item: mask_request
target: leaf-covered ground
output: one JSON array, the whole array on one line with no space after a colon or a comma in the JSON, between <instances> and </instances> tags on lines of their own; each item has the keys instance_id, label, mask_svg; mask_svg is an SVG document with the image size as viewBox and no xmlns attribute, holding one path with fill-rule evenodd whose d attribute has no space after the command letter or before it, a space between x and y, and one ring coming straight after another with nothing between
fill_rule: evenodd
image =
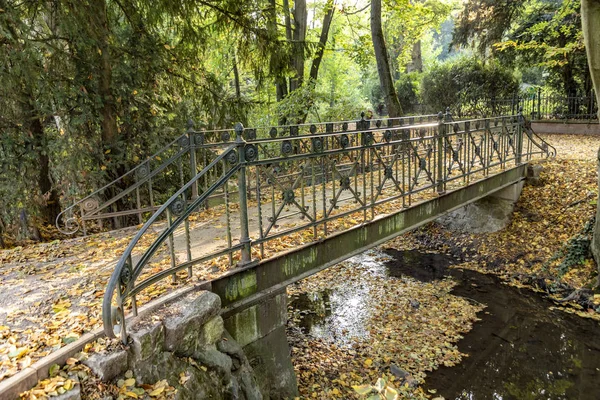
<instances>
[{"instance_id":1,"label":"leaf-covered ground","mask_svg":"<svg viewBox=\"0 0 600 400\"><path fill-rule=\"evenodd\" d=\"M600 296L589 290L595 285L597 277L596 265L586 249L582 250L581 241L590 237L588 226L595 213L598 192L596 166L596 156L600 143L600 137L560 135L549 135L544 138L559 149L557 158L537 163L543 166L541 185L525 187L516 207L510 225L500 232L475 235L449 231L434 222L400 237L385 245L402 250L415 249L453 254L462 261L455 267L476 269L482 272L499 274L512 284L531 287L555 299L557 307L585 317L598 318ZM369 308L372 312L360 321L367 329L367 336L351 338L349 343L334 337L316 337L301 330L302 320L306 315L298 310L290 309L289 335L293 340L292 354L303 398L336 399L358 397L351 386L374 383L378 376L387 376L406 398L437 397L420 389L407 387L390 373L391 364L409 372L419 385L430 369L442 364L449 365L459 362L463 355L456 350L455 343L471 326L481 308L448 293L454 283L446 280L439 284L420 283L411 279L383 279L360 262L343 264L325 271L289 289L292 295L318 293L337 284L358 294L366 288L373 301ZM409 305L416 300L421 306L416 310ZM561 301L570 295L571 301Z\"/></svg>"},{"instance_id":2,"label":"leaf-covered ground","mask_svg":"<svg viewBox=\"0 0 600 400\"><path fill-rule=\"evenodd\" d=\"M543 162L542 186L529 186L525 188L510 226L502 232L477 236L448 232L433 224L401 237L395 243L398 248L416 248L465 255L465 267L497 272L518 284L534 284L558 297L564 297L578 288L589 288L595 281L595 266L589 257L578 257L579 241L569 241L581 234L585 237L584 226L594 214L597 194L596 175L596 150L600 145L600 137L551 135L546 139L558 148L557 159ZM113 234L99 234L84 238L59 241L0 251L2 294L0 298L0 380L15 373L86 332L100 326L100 304L105 283L134 230ZM317 373L301 370L299 374L303 394L310 397L343 398L348 395L347 386L357 383L372 383L389 363L403 363L406 349L389 343L402 338L393 334L403 315L410 321L411 334L404 332L413 343L419 343L418 332L428 332L441 340L443 335L449 338L433 346L410 349L408 363L401 366L419 382L428 369L445 362L457 362L461 356L453 352L453 342L472 324L477 308L448 294L452 283L448 282L434 290L426 285L399 281L389 281L373 276L374 287L371 306L376 312L370 328L380 339L366 343L365 347L351 357L342 349L331 349L325 342L299 342L294 345L294 354L322 355ZM274 243L267 251L267 255L304 243L313 237L300 232L283 243ZM417 301L433 312L424 317L428 322L415 320L410 308L403 309L399 299ZM320 275L325 282L350 280L342 266L328 270L332 275ZM582 314L589 315L595 297L587 295L582 302L578 292L576 297ZM333 231L353 225L350 220L361 222L359 217L351 216L331 227ZM154 288L148 295L148 299L177 287L169 284ZM348 371L344 376L326 373L338 367ZM310 359L301 356L295 360L298 369ZM394 357L386 355L385 345L394 350ZM343 354L345 358L336 358L333 354ZM439 295L445 301L436 303ZM459 322L450 325L453 317ZM422 396L417 388L415 396Z\"/></svg>"}]
</instances>

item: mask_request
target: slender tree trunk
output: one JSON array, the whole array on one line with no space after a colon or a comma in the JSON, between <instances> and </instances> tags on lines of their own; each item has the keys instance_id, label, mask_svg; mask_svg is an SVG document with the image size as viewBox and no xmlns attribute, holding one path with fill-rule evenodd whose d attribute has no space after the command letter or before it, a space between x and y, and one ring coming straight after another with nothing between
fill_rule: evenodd
<instances>
[{"instance_id":1,"label":"slender tree trunk","mask_svg":"<svg viewBox=\"0 0 600 400\"><path fill-rule=\"evenodd\" d=\"M98 74L98 86L99 94L102 100L101 114L102 140L105 147L111 150L112 157L119 151L118 144L119 134L116 119L116 111L115 100L112 91L112 62L109 45L109 25L105 0L92 0L89 2L91 11L90 19L97 45L100 58Z\"/></svg>"},{"instance_id":2,"label":"slender tree trunk","mask_svg":"<svg viewBox=\"0 0 600 400\"><path fill-rule=\"evenodd\" d=\"M311 66L310 75L311 80L316 82L318 75L319 68L323 57L329 34L329 32L335 9L333 0L328 0L326 7L326 12L324 18L318 46L316 53Z\"/></svg>"},{"instance_id":3,"label":"slender tree trunk","mask_svg":"<svg viewBox=\"0 0 600 400\"><path fill-rule=\"evenodd\" d=\"M373 43L379 78L384 98L388 111L389 117L398 117L402 116L402 109L399 101L397 95L392 78L390 68L390 64L383 34L381 19L381 0L372 0L371 5L371 30Z\"/></svg>"},{"instance_id":4,"label":"slender tree trunk","mask_svg":"<svg viewBox=\"0 0 600 400\"><path fill-rule=\"evenodd\" d=\"M407 72L423 72L423 65L422 56L421 41L419 40L413 44L411 55L411 63L407 67Z\"/></svg>"},{"instance_id":5,"label":"slender tree trunk","mask_svg":"<svg viewBox=\"0 0 600 400\"><path fill-rule=\"evenodd\" d=\"M581 0L582 29L584 38L589 68L598 102L600 105L600 0ZM600 190L599 192L599 199L596 214L596 220L594 228L594 233L591 247L594 258L600 272ZM599 186L600 188L600 149L598 155L598 166ZM600 284L600 275L599 273L598 284ZM600 119L600 109L598 113Z\"/></svg>"},{"instance_id":6,"label":"slender tree trunk","mask_svg":"<svg viewBox=\"0 0 600 400\"><path fill-rule=\"evenodd\" d=\"M290 92L298 89L302 84L304 80L305 45L307 21L307 15L306 0L296 0L294 3L294 11L293 15L294 19L292 65L295 75L290 82Z\"/></svg>"},{"instance_id":7,"label":"slender tree trunk","mask_svg":"<svg viewBox=\"0 0 600 400\"><path fill-rule=\"evenodd\" d=\"M61 211L59 195L56 189L53 185L50 176L50 159L48 153L48 147L43 125L39 116L31 116L29 128L33 141L34 149L39 163L38 170L38 187L43 199L42 216L45 223L50 224L54 224L58 215Z\"/></svg>"},{"instance_id":8,"label":"slender tree trunk","mask_svg":"<svg viewBox=\"0 0 600 400\"><path fill-rule=\"evenodd\" d=\"M581 0L581 12L583 33L590 72L598 103L600 105L600 0ZM599 116L600 118L600 109Z\"/></svg>"}]
</instances>

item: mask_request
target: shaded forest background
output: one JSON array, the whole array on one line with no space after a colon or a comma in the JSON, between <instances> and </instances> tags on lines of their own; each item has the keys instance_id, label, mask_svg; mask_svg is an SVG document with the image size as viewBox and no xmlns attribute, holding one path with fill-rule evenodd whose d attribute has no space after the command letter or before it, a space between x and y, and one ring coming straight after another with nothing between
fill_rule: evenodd
<instances>
[{"instance_id":1,"label":"shaded forest background","mask_svg":"<svg viewBox=\"0 0 600 400\"><path fill-rule=\"evenodd\" d=\"M187 119L194 119L197 129L229 128L239 121L248 127L357 118L361 111L393 116L469 107L476 108L482 99L509 98L517 92L532 93L540 89L544 92L569 96L589 94L592 88L581 30L580 1L558 0L495 1L489 0L371 0L244 0L156 0L151 2L139 0L0 0L0 247L25 238L41 239L56 236L51 226L62 209L126 172L185 130Z\"/></svg>"}]
</instances>

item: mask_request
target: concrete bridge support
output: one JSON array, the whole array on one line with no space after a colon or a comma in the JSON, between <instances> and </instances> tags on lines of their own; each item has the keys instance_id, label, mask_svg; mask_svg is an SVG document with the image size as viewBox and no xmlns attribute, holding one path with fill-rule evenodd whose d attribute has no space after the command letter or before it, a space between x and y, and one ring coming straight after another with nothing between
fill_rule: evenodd
<instances>
[{"instance_id":1,"label":"concrete bridge support","mask_svg":"<svg viewBox=\"0 0 600 400\"><path fill-rule=\"evenodd\" d=\"M243 309L230 311L224 314L225 326L227 330L242 347L253 369L264 399L274 399L293 398L298 396L297 382L290 356L290 350L287 340L285 328L287 317L287 295L284 288Z\"/></svg>"}]
</instances>

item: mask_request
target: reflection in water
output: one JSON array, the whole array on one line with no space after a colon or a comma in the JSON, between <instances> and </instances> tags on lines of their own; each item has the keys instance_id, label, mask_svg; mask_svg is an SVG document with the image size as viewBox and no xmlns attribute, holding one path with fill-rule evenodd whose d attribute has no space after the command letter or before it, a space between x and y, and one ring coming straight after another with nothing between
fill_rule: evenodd
<instances>
[{"instance_id":1,"label":"reflection in water","mask_svg":"<svg viewBox=\"0 0 600 400\"><path fill-rule=\"evenodd\" d=\"M459 350L470 355L455 367L442 367L428 375L426 387L438 389L438 393L447 399L484 400L490 399L517 400L550 399L600 399L600 382L596 378L600 373L600 325L596 322L561 312L548 309L553 303L528 290L522 290L503 285L497 277L478 273L473 271L448 268L450 261L447 257L408 251L401 252L390 249L386 251L396 260L387 264L391 275L403 274L424 281L430 281L451 275L459 284L452 293L484 304L488 307L478 316L482 319L458 344Z\"/></svg>"},{"instance_id":2,"label":"reflection in water","mask_svg":"<svg viewBox=\"0 0 600 400\"><path fill-rule=\"evenodd\" d=\"M455 367L443 367L429 374L425 384L426 388L438 390L438 394L448 399L486 400L491 399L514 400L544 399L557 400L561 399L596 400L600 398L600 328L597 322L549 309L553 304L532 292L503 285L496 277L466 270L448 268L454 260L448 256L390 249L386 251L394 259L384 265L378 259L383 255L370 253L353 260L362 264L368 263L373 274L386 274L392 278L409 276L422 281L434 281L450 275L460 283L453 291L454 295L461 296L486 305L486 309L478 315L481 319L458 345L460 351L470 355ZM291 306L299 310L295 316L302 317L298 323L305 332L317 337L332 339L339 344L347 344L350 338L368 336L368 287L357 284L346 288L301 295L291 299Z\"/></svg>"},{"instance_id":3,"label":"reflection in water","mask_svg":"<svg viewBox=\"0 0 600 400\"><path fill-rule=\"evenodd\" d=\"M290 306L300 311L295 316L300 320L296 323L304 332L317 338L330 339L341 345L348 344L351 339L358 337L364 337L368 335L366 327L369 314L366 302L368 291L365 287L357 290L347 291L327 290L319 292L292 296L290 300Z\"/></svg>"}]
</instances>

